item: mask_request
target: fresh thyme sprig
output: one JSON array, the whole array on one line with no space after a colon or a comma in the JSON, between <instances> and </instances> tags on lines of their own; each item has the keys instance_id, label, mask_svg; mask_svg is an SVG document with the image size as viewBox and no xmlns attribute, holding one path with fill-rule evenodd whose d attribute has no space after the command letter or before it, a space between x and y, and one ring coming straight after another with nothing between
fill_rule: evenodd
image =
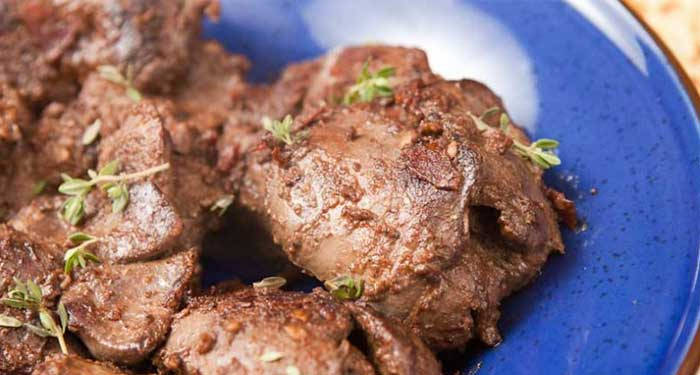
<instances>
[{"instance_id":1,"label":"fresh thyme sprig","mask_svg":"<svg viewBox=\"0 0 700 375\"><path fill-rule=\"evenodd\" d=\"M264 129L271 133L274 138L288 145L292 145L295 141L291 133L293 121L292 115L286 115L281 121L277 120L273 120L266 116L262 118L262 122Z\"/></svg>"},{"instance_id":2,"label":"fresh thyme sprig","mask_svg":"<svg viewBox=\"0 0 700 375\"><path fill-rule=\"evenodd\" d=\"M543 169L547 169L561 164L561 161L557 155L553 154L550 150L556 149L559 145L558 141L551 139L542 138L532 143L528 147L519 142L514 140L513 146L515 151L524 158L528 158L534 163Z\"/></svg>"},{"instance_id":3,"label":"fresh thyme sprig","mask_svg":"<svg viewBox=\"0 0 700 375\"><path fill-rule=\"evenodd\" d=\"M15 287L8 292L8 296L0 300L0 303L14 308L30 310L39 314L40 326L22 322L12 317L5 315L0 315L0 326L4 327L13 328L25 327L33 333L42 337L55 337L59 342L61 350L64 354L68 354L64 336L68 320L68 314L63 304L59 303L57 310L57 314L60 320L60 325L56 323L53 313L43 304L43 297L41 289L34 281L30 280L23 282L15 277Z\"/></svg>"},{"instance_id":4,"label":"fresh thyme sprig","mask_svg":"<svg viewBox=\"0 0 700 375\"><path fill-rule=\"evenodd\" d=\"M324 285L332 295L341 300L356 300L362 296L364 289L364 283L362 279L356 279L350 276L341 276L325 281Z\"/></svg>"},{"instance_id":5,"label":"fresh thyme sprig","mask_svg":"<svg viewBox=\"0 0 700 375\"><path fill-rule=\"evenodd\" d=\"M393 95L393 91L389 84L388 79L395 75L396 71L394 67L385 67L374 73L369 73L369 60L363 64L361 72L357 79L356 83L348 89L343 99L344 105L349 105L358 102L370 102L376 97L385 97Z\"/></svg>"},{"instance_id":6,"label":"fresh thyme sprig","mask_svg":"<svg viewBox=\"0 0 700 375\"><path fill-rule=\"evenodd\" d=\"M133 85L133 72L131 66L127 67L127 73L126 77L120 72L118 68L112 65L100 65L97 69L101 77L107 80L122 86L124 87L126 95L135 102L139 102L142 98L141 94Z\"/></svg>"},{"instance_id":7,"label":"fresh thyme sprig","mask_svg":"<svg viewBox=\"0 0 700 375\"><path fill-rule=\"evenodd\" d=\"M129 174L117 174L119 167L118 161L115 160L105 165L98 173L93 170L88 170L89 180L74 178L64 174L62 175L64 182L59 186L58 191L71 197L65 201L60 211L60 216L73 225L78 225L84 214L84 202L85 198L95 185L99 185L102 190L106 192L109 197L112 201L112 213L122 212L128 203L129 197L128 188L126 184L127 181L149 176L168 169L170 164L166 163L143 171Z\"/></svg>"},{"instance_id":8,"label":"fresh thyme sprig","mask_svg":"<svg viewBox=\"0 0 700 375\"><path fill-rule=\"evenodd\" d=\"M73 268L79 265L83 268L85 268L89 260L96 263L100 263L99 258L92 253L86 250L88 246L99 241L101 239L88 234L80 232L77 232L70 235L68 238L75 246L67 250L64 256L64 263L65 261L64 270L65 274L70 274Z\"/></svg>"},{"instance_id":9,"label":"fresh thyme sprig","mask_svg":"<svg viewBox=\"0 0 700 375\"><path fill-rule=\"evenodd\" d=\"M221 197L210 207L210 211L215 212L213 211L218 211L218 216L223 216L227 210L230 205L232 204L234 197L233 195L225 195Z\"/></svg>"},{"instance_id":10,"label":"fresh thyme sprig","mask_svg":"<svg viewBox=\"0 0 700 375\"><path fill-rule=\"evenodd\" d=\"M554 166L560 165L561 161L559 157L551 151L559 146L559 142L555 140L546 138L539 139L527 146L510 136L509 129L511 123L507 114L502 113L499 119L499 130L512 139L513 143L513 150L522 157L529 160L536 165L543 169L548 169ZM485 131L491 127L485 122L485 118L499 111L499 107L492 107L477 117L470 113L469 114L475 124L480 131Z\"/></svg>"}]
</instances>

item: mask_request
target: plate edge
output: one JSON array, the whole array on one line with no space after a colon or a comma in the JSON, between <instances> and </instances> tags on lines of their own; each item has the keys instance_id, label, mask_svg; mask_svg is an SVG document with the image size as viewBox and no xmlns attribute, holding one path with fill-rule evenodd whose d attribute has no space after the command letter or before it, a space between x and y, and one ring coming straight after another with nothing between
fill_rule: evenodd
<instances>
[{"instance_id":1,"label":"plate edge","mask_svg":"<svg viewBox=\"0 0 700 375\"><path fill-rule=\"evenodd\" d=\"M650 37L666 58L671 66L694 109L696 118L700 118L700 95L697 89L678 59L656 31L644 20L642 15L629 5L626 0L620 0L621 7L628 12ZM685 329L688 324L692 324L692 336L694 337L690 345L686 344L682 349L683 353L683 360L672 364L671 369L678 375L696 375L700 367L700 336L698 333L698 315L695 316L692 322L688 321L688 313L693 304L697 304L699 301L690 300L684 310L684 315L679 327L677 329L677 333ZM696 268L692 280L691 295L699 293L695 290L698 280L699 274L698 264L700 259L696 259ZM672 346L669 351L674 349Z\"/></svg>"}]
</instances>

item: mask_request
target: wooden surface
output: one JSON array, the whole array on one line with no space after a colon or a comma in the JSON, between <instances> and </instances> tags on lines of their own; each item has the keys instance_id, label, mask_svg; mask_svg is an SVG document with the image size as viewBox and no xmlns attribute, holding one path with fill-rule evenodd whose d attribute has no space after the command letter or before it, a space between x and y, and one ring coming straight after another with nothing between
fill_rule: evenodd
<instances>
[{"instance_id":1,"label":"wooden surface","mask_svg":"<svg viewBox=\"0 0 700 375\"><path fill-rule=\"evenodd\" d=\"M627 5L643 18L655 31L673 52L695 84L696 88L700 87L700 0L626 0Z\"/></svg>"}]
</instances>

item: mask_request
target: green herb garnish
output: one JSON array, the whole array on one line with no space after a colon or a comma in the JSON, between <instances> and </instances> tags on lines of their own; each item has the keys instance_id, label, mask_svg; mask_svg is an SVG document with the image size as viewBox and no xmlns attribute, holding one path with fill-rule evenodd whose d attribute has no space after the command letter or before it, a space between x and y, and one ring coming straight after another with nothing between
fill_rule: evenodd
<instances>
[{"instance_id":1,"label":"green herb garnish","mask_svg":"<svg viewBox=\"0 0 700 375\"><path fill-rule=\"evenodd\" d=\"M97 69L101 77L109 81L122 86L125 90L125 94L131 99L136 102L139 102L142 98L142 94L133 86L133 72L130 65L127 69L127 73L126 77L120 72L118 68L112 65L100 65Z\"/></svg>"},{"instance_id":2,"label":"green herb garnish","mask_svg":"<svg viewBox=\"0 0 700 375\"><path fill-rule=\"evenodd\" d=\"M233 195L225 195L221 197L210 207L210 211L215 212L213 211L218 211L218 216L223 216L227 210L230 205L232 204L234 197Z\"/></svg>"},{"instance_id":3,"label":"green herb garnish","mask_svg":"<svg viewBox=\"0 0 700 375\"><path fill-rule=\"evenodd\" d=\"M277 361L283 358L283 354L280 353L275 351L267 351L262 355L259 357L260 361L268 363Z\"/></svg>"},{"instance_id":4,"label":"green herb garnish","mask_svg":"<svg viewBox=\"0 0 700 375\"><path fill-rule=\"evenodd\" d=\"M15 278L15 287L9 291L8 296L0 300L0 303L14 308L30 310L38 313L39 317L40 325L36 325L22 322L12 317L5 315L0 315L0 326L4 327L13 328L25 327L33 333L42 337L54 337L58 339L61 350L64 354L69 354L65 343L64 336L68 320L68 314L63 304L59 303L58 308L56 312L60 320L60 326L55 322L54 315L43 303L43 297L41 289L34 281L28 280L25 282Z\"/></svg>"},{"instance_id":5,"label":"green herb garnish","mask_svg":"<svg viewBox=\"0 0 700 375\"><path fill-rule=\"evenodd\" d=\"M363 64L361 72L355 84L349 88L343 99L344 105L349 105L358 102L370 102L376 97L385 97L393 95L393 91L389 84L388 79L395 75L395 67L385 67L374 73L369 73L369 60Z\"/></svg>"},{"instance_id":6,"label":"green herb garnish","mask_svg":"<svg viewBox=\"0 0 700 375\"><path fill-rule=\"evenodd\" d=\"M511 138L513 142L513 150L522 157L529 160L536 165L543 169L548 169L554 166L560 165L561 161L558 156L550 151L559 147L559 142L555 140L545 138L539 139L527 146L510 136L509 129L511 123L507 114L502 113L499 119L499 126L498 130ZM472 119L478 130L485 131L491 128L485 121L486 117L502 110L497 107L492 107L483 113L481 116L477 117L470 113L468 114Z\"/></svg>"},{"instance_id":7,"label":"green herb garnish","mask_svg":"<svg viewBox=\"0 0 700 375\"><path fill-rule=\"evenodd\" d=\"M340 276L333 279L325 281L324 285L332 295L341 300L356 300L362 296L364 288L364 283L362 279L356 279L350 276Z\"/></svg>"},{"instance_id":8,"label":"green herb garnish","mask_svg":"<svg viewBox=\"0 0 700 375\"><path fill-rule=\"evenodd\" d=\"M64 258L65 265L64 268L64 272L68 274L78 265L85 269L88 261L98 263L100 262L99 258L92 253L86 250L88 246L99 241L99 238L81 232L77 232L70 235L68 238L75 246L66 251Z\"/></svg>"},{"instance_id":9,"label":"green herb garnish","mask_svg":"<svg viewBox=\"0 0 700 375\"><path fill-rule=\"evenodd\" d=\"M543 169L547 169L561 164L559 157L550 151L557 148L559 144L557 140L543 138L531 143L530 146L526 146L519 142L514 140L513 146L515 151L523 157L528 159Z\"/></svg>"},{"instance_id":10,"label":"green herb garnish","mask_svg":"<svg viewBox=\"0 0 700 375\"><path fill-rule=\"evenodd\" d=\"M276 289L280 288L286 284L286 279L282 277L274 276L272 277L267 277L263 279L258 282L253 283L253 287L257 289L265 288Z\"/></svg>"},{"instance_id":11,"label":"green herb garnish","mask_svg":"<svg viewBox=\"0 0 700 375\"><path fill-rule=\"evenodd\" d=\"M97 138L99 134L101 126L101 121L98 119L86 128L83 134L82 139L82 145L88 145L94 142Z\"/></svg>"},{"instance_id":12,"label":"green herb garnish","mask_svg":"<svg viewBox=\"0 0 700 375\"><path fill-rule=\"evenodd\" d=\"M98 173L93 170L88 170L89 180L73 178L65 174L62 175L64 182L59 186L58 191L71 197L65 201L60 210L60 216L72 225L78 225L84 214L84 200L87 195L95 185L99 185L102 190L106 192L109 197L112 201L112 213L122 212L128 203L129 197L128 189L126 185L127 181L149 176L168 169L170 164L166 163L143 171L129 174L117 174L119 167L117 160L107 163Z\"/></svg>"},{"instance_id":13,"label":"green herb garnish","mask_svg":"<svg viewBox=\"0 0 700 375\"><path fill-rule=\"evenodd\" d=\"M262 118L262 122L264 129L271 133L274 138L288 145L292 145L295 141L292 136L291 131L292 129L293 119L291 115L286 115L281 121L277 120L273 120L266 116Z\"/></svg>"},{"instance_id":14,"label":"green herb garnish","mask_svg":"<svg viewBox=\"0 0 700 375\"><path fill-rule=\"evenodd\" d=\"M45 189L46 185L47 187L47 182L44 180L38 180L34 185L32 189L32 194L33 196L37 196L41 194Z\"/></svg>"}]
</instances>

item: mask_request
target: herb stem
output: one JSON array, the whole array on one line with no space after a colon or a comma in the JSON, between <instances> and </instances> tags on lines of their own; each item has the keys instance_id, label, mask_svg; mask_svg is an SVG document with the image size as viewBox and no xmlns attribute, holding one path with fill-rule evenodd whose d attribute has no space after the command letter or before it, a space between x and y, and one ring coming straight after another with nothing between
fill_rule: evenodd
<instances>
[{"instance_id":1,"label":"herb stem","mask_svg":"<svg viewBox=\"0 0 700 375\"><path fill-rule=\"evenodd\" d=\"M53 318L52 316L51 318L51 322L57 334L56 336L58 340L59 344L60 347L63 354L68 355L68 351L64 336L62 332L62 329L58 327Z\"/></svg>"},{"instance_id":2,"label":"herb stem","mask_svg":"<svg viewBox=\"0 0 700 375\"><path fill-rule=\"evenodd\" d=\"M129 174L112 175L108 175L98 176L92 180L93 185L96 184L108 182L120 182L138 179L144 177L164 171L170 168L170 163L164 163L164 164L141 171Z\"/></svg>"}]
</instances>

